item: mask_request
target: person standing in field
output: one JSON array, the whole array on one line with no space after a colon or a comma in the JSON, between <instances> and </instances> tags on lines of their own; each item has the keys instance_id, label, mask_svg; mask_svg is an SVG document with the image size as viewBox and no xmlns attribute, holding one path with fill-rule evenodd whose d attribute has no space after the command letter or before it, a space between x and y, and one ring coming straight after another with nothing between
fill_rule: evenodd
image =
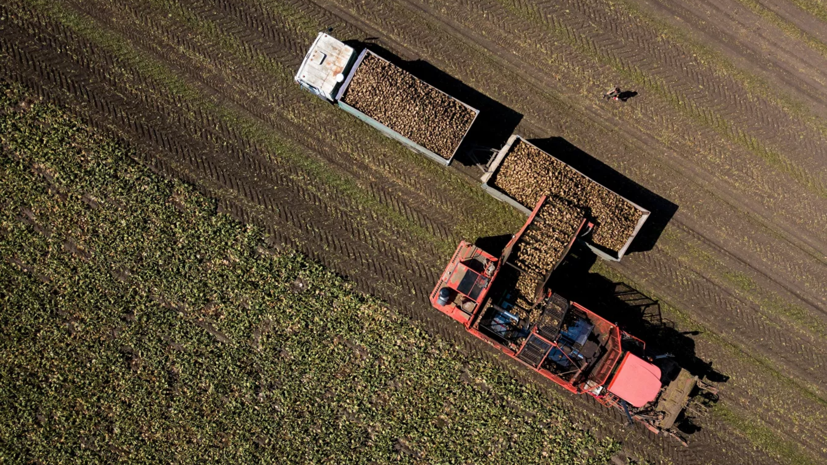
<instances>
[{"instance_id":1,"label":"person standing in field","mask_svg":"<svg viewBox=\"0 0 827 465\"><path fill-rule=\"evenodd\" d=\"M605 99L609 99L613 100L618 101L621 93L621 89L618 87L614 87L614 89L605 93L603 97Z\"/></svg>"}]
</instances>

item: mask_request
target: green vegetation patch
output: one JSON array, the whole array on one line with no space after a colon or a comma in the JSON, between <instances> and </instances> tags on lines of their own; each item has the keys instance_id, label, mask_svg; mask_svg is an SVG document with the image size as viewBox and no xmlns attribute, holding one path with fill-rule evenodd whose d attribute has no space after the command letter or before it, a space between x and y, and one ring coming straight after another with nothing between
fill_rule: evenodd
<instances>
[{"instance_id":1,"label":"green vegetation patch","mask_svg":"<svg viewBox=\"0 0 827 465\"><path fill-rule=\"evenodd\" d=\"M800 465L814 463L809 456L804 454L796 443L781 438L777 432L770 428L745 417L747 415L740 415L721 404L717 404L712 410L716 416L734 427L754 444L761 449L775 457L779 462Z\"/></svg>"},{"instance_id":2,"label":"green vegetation patch","mask_svg":"<svg viewBox=\"0 0 827 465\"><path fill-rule=\"evenodd\" d=\"M133 161L125 147L102 138L53 107L29 100L17 87L0 85L0 385L0 462L185 462L384 463L395 461L421 463L606 463L619 444L574 427L571 416L532 386L521 385L492 363L471 356L353 289L349 283L296 254L268 249L259 231L216 213L215 203L183 183L161 179Z\"/></svg>"}]
</instances>

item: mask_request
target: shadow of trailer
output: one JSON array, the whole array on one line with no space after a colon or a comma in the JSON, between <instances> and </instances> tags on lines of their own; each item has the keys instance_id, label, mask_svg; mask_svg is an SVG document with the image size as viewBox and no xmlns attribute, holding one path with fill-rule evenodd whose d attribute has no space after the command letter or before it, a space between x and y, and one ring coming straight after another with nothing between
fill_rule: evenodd
<instances>
[{"instance_id":1,"label":"shadow of trailer","mask_svg":"<svg viewBox=\"0 0 827 465\"><path fill-rule=\"evenodd\" d=\"M365 47L359 53L352 47L324 33L319 33L298 70L295 79L303 88L326 100L410 149L446 166L451 164L479 115L480 111L428 83ZM395 96L410 94L409 106L387 107L384 111L378 112L349 100L350 90L359 85L359 75L379 80L401 92L394 92ZM465 109L472 117L457 128L459 135L449 148L440 151L431 146L422 131L412 131L412 127L440 128L458 123L443 110L447 106ZM384 101L390 97L386 94L381 94L373 87L363 84L358 93L373 101ZM429 100L421 96L428 96Z\"/></svg>"},{"instance_id":2,"label":"shadow of trailer","mask_svg":"<svg viewBox=\"0 0 827 465\"><path fill-rule=\"evenodd\" d=\"M522 114L468 85L425 60L412 57L408 59L399 56L372 40L367 39L363 41L347 40L344 43L357 49L367 48L383 58L447 94L479 110L478 116L452 161L452 166L473 167L485 167L497 152L497 148L501 147L514 132L523 117Z\"/></svg>"}]
</instances>

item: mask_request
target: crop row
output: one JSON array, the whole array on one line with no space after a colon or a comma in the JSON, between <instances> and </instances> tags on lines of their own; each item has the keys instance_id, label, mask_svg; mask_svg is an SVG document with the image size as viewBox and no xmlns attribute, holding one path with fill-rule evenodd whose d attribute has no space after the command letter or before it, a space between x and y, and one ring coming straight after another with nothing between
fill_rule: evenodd
<instances>
[{"instance_id":1,"label":"crop row","mask_svg":"<svg viewBox=\"0 0 827 465\"><path fill-rule=\"evenodd\" d=\"M531 386L521 385L492 363L457 352L452 344L430 334L372 298L355 292L352 285L297 254L269 250L258 231L216 213L215 203L181 182L164 180L135 162L129 148L100 136L53 107L27 99L20 88L0 84L0 190L5 194L0 206L0 335L0 460L12 462L236 462L337 463L411 461L434 463L605 463L617 446L573 426L565 410Z\"/></svg>"}]
</instances>

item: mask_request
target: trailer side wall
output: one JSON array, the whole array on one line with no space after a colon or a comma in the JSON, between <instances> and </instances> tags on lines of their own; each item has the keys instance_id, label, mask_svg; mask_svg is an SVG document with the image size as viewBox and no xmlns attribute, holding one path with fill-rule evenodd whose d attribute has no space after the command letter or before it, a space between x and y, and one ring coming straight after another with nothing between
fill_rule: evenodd
<instances>
[{"instance_id":1,"label":"trailer side wall","mask_svg":"<svg viewBox=\"0 0 827 465\"><path fill-rule=\"evenodd\" d=\"M479 110L472 107L405 71L369 50L365 49L359 55L336 96L337 103L341 108L374 127L389 137L399 141L404 145L419 153L423 154L443 165L449 165L452 161L478 116ZM398 69L416 81L445 96L449 99L465 107L472 112L474 116L462 135L457 144L447 158L436 153L415 142L393 129L378 121L372 117L343 101L347 91L364 60L368 54Z\"/></svg>"},{"instance_id":2,"label":"trailer side wall","mask_svg":"<svg viewBox=\"0 0 827 465\"><path fill-rule=\"evenodd\" d=\"M511 205L526 214L530 214L531 210L503 192L493 185L489 183L499 169L503 161L517 141L539 149L520 136L515 134L510 137L505 145L490 163L486 172L482 177L482 187L494 197ZM623 197L570 166L547 152L540 150L550 157L559 161L575 172L579 174L589 181L601 186L609 192L622 199L641 213L633 231L624 244L616 254L608 252L587 242L586 245L597 255L603 259L613 261L619 261L623 256L638 233L650 215L649 211Z\"/></svg>"}]
</instances>

